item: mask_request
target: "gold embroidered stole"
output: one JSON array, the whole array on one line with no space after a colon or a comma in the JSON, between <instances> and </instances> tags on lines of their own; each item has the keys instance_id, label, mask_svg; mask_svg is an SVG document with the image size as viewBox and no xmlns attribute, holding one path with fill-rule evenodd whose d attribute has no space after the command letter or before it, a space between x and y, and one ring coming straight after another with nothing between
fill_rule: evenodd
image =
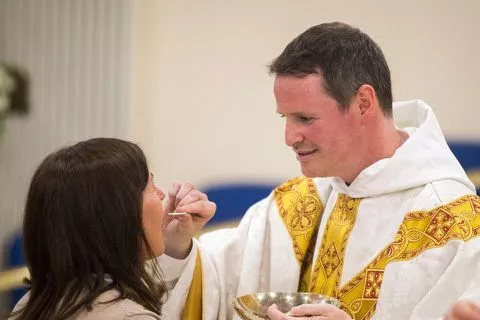
<instances>
[{"instance_id":1,"label":"gold embroidered stole","mask_svg":"<svg viewBox=\"0 0 480 320\"><path fill-rule=\"evenodd\" d=\"M478 236L480 232L480 198L474 195L469 195L460 198L450 203L440 206L429 211L419 211L408 213L405 217L395 237L394 241L385 248L360 272L341 288L337 297L342 301L342 308L355 319L370 319L374 314L382 283L384 270L388 263L393 262L411 260L427 250L444 246L448 241L457 240L467 241Z\"/></svg>"},{"instance_id":2,"label":"gold embroidered stole","mask_svg":"<svg viewBox=\"0 0 480 320\"><path fill-rule=\"evenodd\" d=\"M197 251L194 272L191 284L183 311L182 316L182 320L203 320L203 280L202 265L201 261L200 252Z\"/></svg>"},{"instance_id":3,"label":"gold embroidered stole","mask_svg":"<svg viewBox=\"0 0 480 320\"><path fill-rule=\"evenodd\" d=\"M313 180L305 177L299 177L290 181L275 189L274 196L279 213L290 235L293 244L294 252L301 269L298 291L308 291L308 286L310 279L313 255L313 251L315 247L316 236L316 231L320 222L323 211L323 205L319 197Z\"/></svg>"},{"instance_id":4,"label":"gold embroidered stole","mask_svg":"<svg viewBox=\"0 0 480 320\"><path fill-rule=\"evenodd\" d=\"M343 194L339 194L334 209L327 222L318 256L313 273L310 285L309 291L323 294L334 297L338 296L340 282L342 274L345 253L350 234L356 221L357 211L360 203L360 199L355 199Z\"/></svg>"}]
</instances>

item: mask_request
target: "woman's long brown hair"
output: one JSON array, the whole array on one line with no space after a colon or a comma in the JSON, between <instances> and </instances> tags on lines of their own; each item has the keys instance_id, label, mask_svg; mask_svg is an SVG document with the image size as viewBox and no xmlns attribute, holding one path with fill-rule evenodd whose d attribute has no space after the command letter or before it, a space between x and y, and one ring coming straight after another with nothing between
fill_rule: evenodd
<instances>
[{"instance_id":1,"label":"woman's long brown hair","mask_svg":"<svg viewBox=\"0 0 480 320\"><path fill-rule=\"evenodd\" d=\"M40 165L32 178L26 203L23 229L25 257L31 275L27 282L29 289L29 297L27 303L10 317L20 320L54 320L67 319L84 308L91 309L93 303L100 294L114 288L120 293L117 299L131 299L154 313L161 314L161 300L166 288L157 268L153 274L145 269L145 248L147 248L147 258L154 258L142 225L142 193L148 182L149 172L144 153L136 144L112 138L97 138L85 141L50 154Z\"/></svg>"}]
</instances>

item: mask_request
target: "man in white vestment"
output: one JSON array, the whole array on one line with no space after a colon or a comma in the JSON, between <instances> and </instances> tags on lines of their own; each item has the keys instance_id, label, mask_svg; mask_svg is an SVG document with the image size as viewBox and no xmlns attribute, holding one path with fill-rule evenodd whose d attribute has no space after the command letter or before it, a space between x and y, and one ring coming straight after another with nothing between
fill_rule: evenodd
<instances>
[{"instance_id":1,"label":"man in white vestment","mask_svg":"<svg viewBox=\"0 0 480 320\"><path fill-rule=\"evenodd\" d=\"M185 318L186 310L201 310L200 319L238 319L230 303L235 297L258 292L312 292L335 297L341 301L341 309L328 305L303 305L291 311L297 315L310 315L314 319L441 319L459 298L480 302L480 202L473 185L448 147L431 107L421 100L393 103L390 72L381 49L368 35L346 24L334 22L314 26L295 38L273 62L269 70L275 75L274 90L278 113L285 118L285 142L294 151L304 174L278 187L266 198L250 207L237 228L220 230L205 235L198 241L191 238L196 225L184 225L190 232L178 227L176 235L181 241L167 243L167 254L158 258L165 270L166 281L174 285L165 306L165 314L174 319ZM273 305L269 310L271 319L296 319L279 312Z\"/></svg>"}]
</instances>

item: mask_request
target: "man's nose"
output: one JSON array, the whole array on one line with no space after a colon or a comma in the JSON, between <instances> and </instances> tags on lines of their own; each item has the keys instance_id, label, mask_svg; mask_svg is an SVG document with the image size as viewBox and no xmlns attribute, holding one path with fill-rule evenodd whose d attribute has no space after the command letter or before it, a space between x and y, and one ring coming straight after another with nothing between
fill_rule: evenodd
<instances>
[{"instance_id":1,"label":"man's nose","mask_svg":"<svg viewBox=\"0 0 480 320\"><path fill-rule=\"evenodd\" d=\"M291 122L287 121L285 127L285 143L290 147L292 147L303 140L303 137L301 133L297 127L293 124Z\"/></svg>"}]
</instances>

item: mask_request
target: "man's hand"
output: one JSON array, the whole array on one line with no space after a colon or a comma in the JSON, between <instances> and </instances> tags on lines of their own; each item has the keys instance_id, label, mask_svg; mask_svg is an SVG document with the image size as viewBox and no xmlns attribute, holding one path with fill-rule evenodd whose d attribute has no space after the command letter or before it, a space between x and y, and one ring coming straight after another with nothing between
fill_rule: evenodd
<instances>
[{"instance_id":1,"label":"man's hand","mask_svg":"<svg viewBox=\"0 0 480 320\"><path fill-rule=\"evenodd\" d=\"M180 184L174 183L169 191L167 203L165 210L164 224L165 234L165 253L170 256L177 259L183 259L187 257L191 249L192 241L193 236L204 227L207 222L214 216L216 209L216 204L208 200L207 195L195 189L193 185L189 183ZM185 215L173 216L167 215L172 212L183 212L188 213Z\"/></svg>"},{"instance_id":2,"label":"man's hand","mask_svg":"<svg viewBox=\"0 0 480 320\"><path fill-rule=\"evenodd\" d=\"M275 304L269 307L267 311L268 316L272 320L339 320L351 320L347 313L332 305L324 303L319 304L304 304L297 307L292 308L290 312L287 314L280 312Z\"/></svg>"},{"instance_id":3,"label":"man's hand","mask_svg":"<svg viewBox=\"0 0 480 320\"><path fill-rule=\"evenodd\" d=\"M461 300L456 302L445 316L444 319L447 320L475 320L480 319L480 307L476 305L469 301Z\"/></svg>"}]
</instances>

